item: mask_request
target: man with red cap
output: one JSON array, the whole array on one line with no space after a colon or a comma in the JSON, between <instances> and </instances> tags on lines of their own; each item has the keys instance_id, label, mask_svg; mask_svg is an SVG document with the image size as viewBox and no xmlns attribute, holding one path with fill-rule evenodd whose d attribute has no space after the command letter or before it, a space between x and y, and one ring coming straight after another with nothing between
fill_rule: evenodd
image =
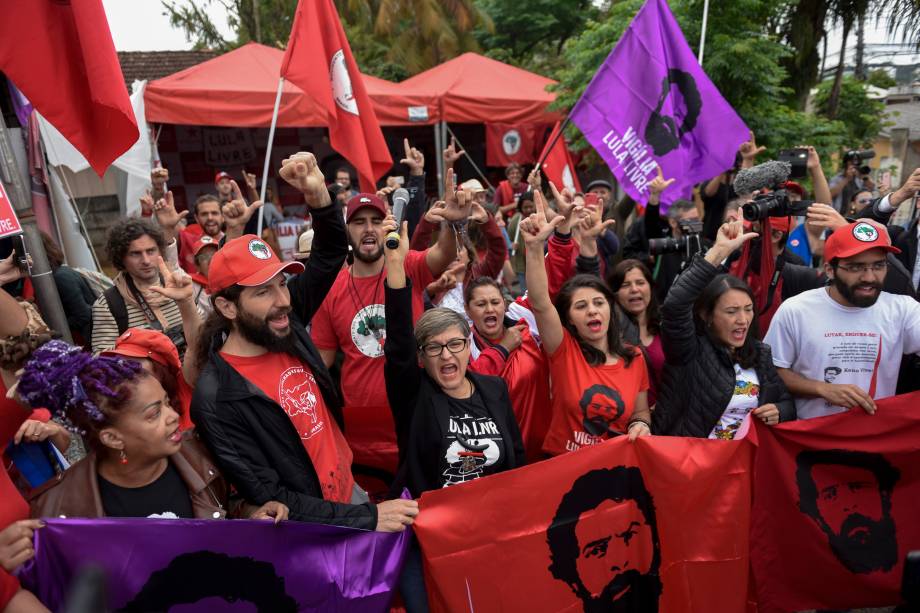
<instances>
[{"instance_id":1,"label":"man with red cap","mask_svg":"<svg viewBox=\"0 0 920 613\"><path fill-rule=\"evenodd\" d=\"M212 306L210 300L210 295L208 291L208 273L211 260L219 247L219 242L210 236L202 235L194 246L193 256L195 267L195 271L191 276L193 284L193 297L201 313L206 316L212 312Z\"/></svg>"},{"instance_id":2,"label":"man with red cap","mask_svg":"<svg viewBox=\"0 0 920 613\"><path fill-rule=\"evenodd\" d=\"M346 227L354 263L341 271L312 323L312 336L327 367L333 365L338 349L344 352L341 385L344 398L348 438L356 455L356 463L395 472L397 461L396 437L385 390L384 369L385 318L384 311L384 282L386 274L384 252L384 221L388 214L386 202L375 195L361 192L347 202ZM423 291L434 279L438 278L457 257L457 236L470 211L472 195L468 192L455 192L450 188L448 202L435 206L428 216L436 216L443 226L435 245L424 251L409 251L403 266L413 286L413 322L424 312ZM316 253L317 233L314 239L313 258ZM463 199L462 207L458 205L458 197Z\"/></svg>"},{"instance_id":3,"label":"man with red cap","mask_svg":"<svg viewBox=\"0 0 920 613\"><path fill-rule=\"evenodd\" d=\"M291 519L394 532L410 524L418 509L415 501L397 500L374 505L355 483L351 472L352 454L343 436L341 404L332 379L305 328L329 290L346 256L346 240L341 210L331 200L315 158L311 153L301 153L284 160L279 176L302 192L311 212L315 235L311 257L306 267L298 262L282 262L266 243L251 233L229 241L212 258L208 273L208 284L214 308L201 334L212 343L195 356L200 369L191 409L192 419L226 475L242 495L251 502L279 500L289 507Z\"/></svg>"},{"instance_id":4,"label":"man with red cap","mask_svg":"<svg viewBox=\"0 0 920 613\"><path fill-rule=\"evenodd\" d=\"M226 202L232 199L233 193L232 184L233 180L230 174L224 171L216 172L215 179L215 185L218 195L218 200L221 205Z\"/></svg>"},{"instance_id":5,"label":"man with red cap","mask_svg":"<svg viewBox=\"0 0 920 613\"><path fill-rule=\"evenodd\" d=\"M789 390L794 395L799 418L811 418L840 412L853 407L861 407L871 414L876 410L875 400L895 395L901 355L920 352L920 304L910 296L892 294L882 291L889 264L887 253L897 253L884 226L869 220L859 220L836 230L826 241L824 252L824 271L830 281L829 286L807 291L783 302L774 316L764 341L772 347L774 364Z\"/></svg>"}]
</instances>

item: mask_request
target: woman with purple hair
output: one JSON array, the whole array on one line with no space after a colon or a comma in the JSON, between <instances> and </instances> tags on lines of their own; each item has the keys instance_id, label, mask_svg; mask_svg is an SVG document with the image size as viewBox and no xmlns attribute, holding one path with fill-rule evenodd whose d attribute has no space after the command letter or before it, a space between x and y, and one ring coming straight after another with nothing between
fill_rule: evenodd
<instances>
[{"instance_id":1,"label":"woman with purple hair","mask_svg":"<svg viewBox=\"0 0 920 613\"><path fill-rule=\"evenodd\" d=\"M229 508L229 488L204 446L192 432L180 433L178 415L159 381L138 363L118 357L96 356L61 341L51 341L38 349L25 367L18 386L18 395L31 405L46 407L54 414L62 417L85 437L91 448L89 455L36 492L31 504L33 517L148 517L221 518L228 515L280 521L288 517L286 505L272 501L257 509L249 504Z\"/></svg>"}]
</instances>

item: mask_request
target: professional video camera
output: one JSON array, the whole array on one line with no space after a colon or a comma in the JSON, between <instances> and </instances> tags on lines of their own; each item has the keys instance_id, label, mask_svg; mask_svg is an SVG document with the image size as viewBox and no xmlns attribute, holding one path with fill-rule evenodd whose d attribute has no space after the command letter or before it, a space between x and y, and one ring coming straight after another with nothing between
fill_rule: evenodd
<instances>
[{"instance_id":1,"label":"professional video camera","mask_svg":"<svg viewBox=\"0 0 920 613\"><path fill-rule=\"evenodd\" d=\"M876 154L874 150L870 149L866 150L850 150L845 153L843 157L844 166L851 162L858 167L861 175L869 175L872 169L866 164L859 165L862 162L866 162L873 159Z\"/></svg>"},{"instance_id":2,"label":"professional video camera","mask_svg":"<svg viewBox=\"0 0 920 613\"><path fill-rule=\"evenodd\" d=\"M663 238L649 239L649 255L656 256L671 253L685 252L685 261L689 261L695 254L703 251L701 236L703 228L703 222L699 220L680 220L678 224L683 235L679 238L667 237Z\"/></svg>"},{"instance_id":3,"label":"professional video camera","mask_svg":"<svg viewBox=\"0 0 920 613\"><path fill-rule=\"evenodd\" d=\"M743 205L742 210L744 218L749 221L760 221L769 217L784 217L805 215L812 201L793 201L789 199L787 191L783 186L789 177L791 166L788 162L769 161L750 168L745 169L739 172L733 183L733 188L737 194L748 194L759 191L765 188L773 190L769 193L756 195L752 201Z\"/></svg>"}]
</instances>

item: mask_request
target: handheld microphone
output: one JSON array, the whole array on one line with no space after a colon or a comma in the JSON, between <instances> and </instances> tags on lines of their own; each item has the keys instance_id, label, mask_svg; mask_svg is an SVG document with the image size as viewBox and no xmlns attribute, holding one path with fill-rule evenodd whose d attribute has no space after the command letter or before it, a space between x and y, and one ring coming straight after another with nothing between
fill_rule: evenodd
<instances>
[{"instance_id":1,"label":"handheld microphone","mask_svg":"<svg viewBox=\"0 0 920 613\"><path fill-rule=\"evenodd\" d=\"M388 233L385 238L385 248L393 250L398 249L401 237L400 232L409 200L409 192L404 188L399 188L394 191L392 196L393 208L393 214L396 220L397 226L396 230Z\"/></svg>"}]
</instances>

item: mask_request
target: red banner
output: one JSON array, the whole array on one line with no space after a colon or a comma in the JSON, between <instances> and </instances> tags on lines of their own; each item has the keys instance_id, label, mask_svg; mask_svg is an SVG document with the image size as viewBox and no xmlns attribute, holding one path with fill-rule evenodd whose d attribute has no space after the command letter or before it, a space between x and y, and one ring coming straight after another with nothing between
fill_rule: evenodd
<instances>
[{"instance_id":1,"label":"red banner","mask_svg":"<svg viewBox=\"0 0 920 613\"><path fill-rule=\"evenodd\" d=\"M745 611L749 581L748 527L750 518L752 447L747 441L714 441L653 436L631 443L623 436L601 444L513 471L423 495L415 529L424 555L429 601L433 611L596 611L733 613Z\"/></svg>"},{"instance_id":2,"label":"red banner","mask_svg":"<svg viewBox=\"0 0 920 613\"><path fill-rule=\"evenodd\" d=\"M556 136L561 124L557 123L551 133L539 157L544 160L542 170L547 177L560 191L565 187L579 192L583 191L575 170L575 164L566 144L564 135ZM551 143L553 148L547 150Z\"/></svg>"},{"instance_id":3,"label":"red banner","mask_svg":"<svg viewBox=\"0 0 920 613\"><path fill-rule=\"evenodd\" d=\"M486 166L506 166L514 162L522 165L535 163L536 158L538 142L547 126L534 124L524 125L500 124L486 124Z\"/></svg>"},{"instance_id":4,"label":"red banner","mask_svg":"<svg viewBox=\"0 0 920 613\"><path fill-rule=\"evenodd\" d=\"M753 438L758 445L754 476L756 487L752 516L752 559L760 613L814 609L842 609L898 605L905 556L910 550L920 549L920 522L916 521L920 501L920 392L878 401L878 412L873 416L859 410L767 428L757 420Z\"/></svg>"},{"instance_id":5,"label":"red banner","mask_svg":"<svg viewBox=\"0 0 920 613\"><path fill-rule=\"evenodd\" d=\"M2 182L0 182L0 238L20 234L22 230L14 209L3 186Z\"/></svg>"}]
</instances>

